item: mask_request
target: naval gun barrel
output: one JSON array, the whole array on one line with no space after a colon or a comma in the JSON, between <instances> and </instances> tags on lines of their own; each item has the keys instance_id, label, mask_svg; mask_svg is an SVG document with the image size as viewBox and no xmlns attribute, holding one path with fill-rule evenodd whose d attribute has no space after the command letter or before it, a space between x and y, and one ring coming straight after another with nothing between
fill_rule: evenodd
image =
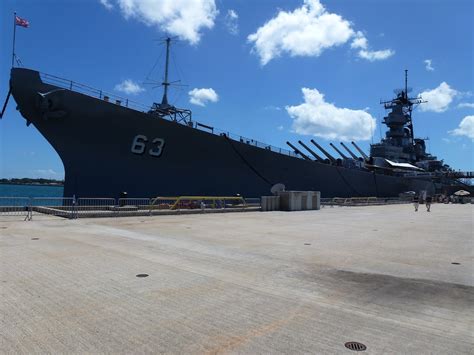
<instances>
[{"instance_id":1,"label":"naval gun barrel","mask_svg":"<svg viewBox=\"0 0 474 355\"><path fill-rule=\"evenodd\" d=\"M306 160L312 161L313 160L308 157L308 156L303 153L297 148L294 145L287 141L286 144L290 146L296 153L300 155Z\"/></svg>"},{"instance_id":2,"label":"naval gun barrel","mask_svg":"<svg viewBox=\"0 0 474 355\"><path fill-rule=\"evenodd\" d=\"M317 161L322 162L324 163L324 159L322 157L317 154L312 150L304 143L300 140L297 142L304 147L307 150L315 157Z\"/></svg>"},{"instance_id":3,"label":"naval gun barrel","mask_svg":"<svg viewBox=\"0 0 474 355\"><path fill-rule=\"evenodd\" d=\"M336 159L331 155L323 148L316 142L312 139L310 141L332 162L336 162Z\"/></svg>"},{"instance_id":4,"label":"naval gun barrel","mask_svg":"<svg viewBox=\"0 0 474 355\"><path fill-rule=\"evenodd\" d=\"M330 146L344 159L348 159L348 157L341 152L331 141Z\"/></svg>"},{"instance_id":5,"label":"naval gun barrel","mask_svg":"<svg viewBox=\"0 0 474 355\"><path fill-rule=\"evenodd\" d=\"M346 145L342 142L340 142L340 143L345 150L350 154L353 159L357 160L359 159Z\"/></svg>"},{"instance_id":6,"label":"naval gun barrel","mask_svg":"<svg viewBox=\"0 0 474 355\"><path fill-rule=\"evenodd\" d=\"M369 160L369 157L357 146L355 142L352 141L351 143L359 152L366 160Z\"/></svg>"}]
</instances>

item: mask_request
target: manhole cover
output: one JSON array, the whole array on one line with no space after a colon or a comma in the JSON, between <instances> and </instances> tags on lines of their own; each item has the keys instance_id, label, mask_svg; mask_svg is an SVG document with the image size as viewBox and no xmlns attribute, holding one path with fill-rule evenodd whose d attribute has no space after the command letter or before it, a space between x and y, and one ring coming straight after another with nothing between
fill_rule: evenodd
<instances>
[{"instance_id":1,"label":"manhole cover","mask_svg":"<svg viewBox=\"0 0 474 355\"><path fill-rule=\"evenodd\" d=\"M363 344L358 342L347 342L346 344L345 342L345 347L351 350L356 351L364 351L368 348Z\"/></svg>"},{"instance_id":2,"label":"manhole cover","mask_svg":"<svg viewBox=\"0 0 474 355\"><path fill-rule=\"evenodd\" d=\"M39 238L35 237L33 238L30 239L32 240L39 240Z\"/></svg>"},{"instance_id":3,"label":"manhole cover","mask_svg":"<svg viewBox=\"0 0 474 355\"><path fill-rule=\"evenodd\" d=\"M146 274L137 274L136 277L141 278L147 277L150 275Z\"/></svg>"},{"instance_id":4,"label":"manhole cover","mask_svg":"<svg viewBox=\"0 0 474 355\"><path fill-rule=\"evenodd\" d=\"M460 263L458 262L453 262L450 264L455 265L460 265Z\"/></svg>"}]
</instances>

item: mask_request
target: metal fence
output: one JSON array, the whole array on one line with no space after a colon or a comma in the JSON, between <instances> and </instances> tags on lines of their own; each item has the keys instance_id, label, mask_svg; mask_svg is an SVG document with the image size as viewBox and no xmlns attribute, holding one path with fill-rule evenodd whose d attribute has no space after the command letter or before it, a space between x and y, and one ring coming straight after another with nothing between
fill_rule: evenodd
<instances>
[{"instance_id":1,"label":"metal fence","mask_svg":"<svg viewBox=\"0 0 474 355\"><path fill-rule=\"evenodd\" d=\"M45 215L50 215L68 218L75 218L75 202L73 198L60 198L40 197L36 197L29 200L29 206L31 215L30 219L34 215L32 214L37 213Z\"/></svg>"},{"instance_id":2,"label":"metal fence","mask_svg":"<svg viewBox=\"0 0 474 355\"><path fill-rule=\"evenodd\" d=\"M244 198L246 205L250 207L252 206L255 207L260 207L261 205L261 198Z\"/></svg>"},{"instance_id":3,"label":"metal fence","mask_svg":"<svg viewBox=\"0 0 474 355\"><path fill-rule=\"evenodd\" d=\"M116 200L113 198L79 198L77 201L76 208L77 212L75 218L90 217L112 217L116 215Z\"/></svg>"},{"instance_id":4,"label":"metal fence","mask_svg":"<svg viewBox=\"0 0 474 355\"><path fill-rule=\"evenodd\" d=\"M26 220L30 220L31 218L30 202L30 198L24 197L0 197L0 215L5 216L22 216Z\"/></svg>"},{"instance_id":5,"label":"metal fence","mask_svg":"<svg viewBox=\"0 0 474 355\"><path fill-rule=\"evenodd\" d=\"M331 207L338 206L364 206L379 205L398 204L402 204L411 203L411 200L402 199L394 197L394 198L365 197L360 197L342 198L334 197L336 198L321 198L321 206L323 207L327 206Z\"/></svg>"},{"instance_id":6,"label":"metal fence","mask_svg":"<svg viewBox=\"0 0 474 355\"><path fill-rule=\"evenodd\" d=\"M118 199L110 198L61 198L39 197L32 198L22 197L0 197L0 216L23 216L25 220L31 220L34 215L48 215L72 219L81 218L104 217L143 216L183 213L197 213L254 210L260 210L260 199L245 199L241 197L197 196L182 196L176 197L136 198L122 198Z\"/></svg>"},{"instance_id":7,"label":"metal fence","mask_svg":"<svg viewBox=\"0 0 474 355\"><path fill-rule=\"evenodd\" d=\"M0 216L20 216L27 220L31 220L34 215L49 215L72 219L81 218L105 217L140 216L165 215L165 214L190 213L226 212L250 210L257 211L261 209L261 198L245 198L238 196L180 196L178 197L131 198L116 199L112 198L62 198L40 197L31 198L25 197L0 197ZM348 206L364 206L411 203L411 200L395 198L360 197L342 198L321 198L321 207Z\"/></svg>"}]
</instances>

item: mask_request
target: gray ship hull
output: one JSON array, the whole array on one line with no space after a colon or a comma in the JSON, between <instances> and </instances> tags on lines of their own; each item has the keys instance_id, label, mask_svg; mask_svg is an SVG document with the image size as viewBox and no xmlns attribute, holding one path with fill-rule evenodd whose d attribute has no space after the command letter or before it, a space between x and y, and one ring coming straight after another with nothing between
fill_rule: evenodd
<instances>
[{"instance_id":1,"label":"gray ship hull","mask_svg":"<svg viewBox=\"0 0 474 355\"><path fill-rule=\"evenodd\" d=\"M62 160L65 171L64 195L80 197L118 197L121 192L127 192L129 196L140 197L190 195L231 195L240 194L246 197L255 197L270 194L270 188L277 183L283 183L287 190L320 190L322 197L342 197L365 196L393 197L404 191L431 189L434 184L429 180L413 180L356 169L351 169L310 161L268 150L161 118L96 98L42 82L39 73L33 70L13 68L10 85L19 110L28 123L32 123L54 148Z\"/></svg>"}]
</instances>

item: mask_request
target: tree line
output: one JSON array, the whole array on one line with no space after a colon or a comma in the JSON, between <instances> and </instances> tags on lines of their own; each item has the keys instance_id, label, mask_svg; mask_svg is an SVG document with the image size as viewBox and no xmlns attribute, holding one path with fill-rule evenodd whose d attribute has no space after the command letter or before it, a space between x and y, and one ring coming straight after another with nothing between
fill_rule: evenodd
<instances>
[{"instance_id":1,"label":"tree line","mask_svg":"<svg viewBox=\"0 0 474 355\"><path fill-rule=\"evenodd\" d=\"M14 178L8 179L4 178L0 178L0 184L11 184L28 185L32 184L49 185L64 185L64 180L47 179L43 178Z\"/></svg>"}]
</instances>

